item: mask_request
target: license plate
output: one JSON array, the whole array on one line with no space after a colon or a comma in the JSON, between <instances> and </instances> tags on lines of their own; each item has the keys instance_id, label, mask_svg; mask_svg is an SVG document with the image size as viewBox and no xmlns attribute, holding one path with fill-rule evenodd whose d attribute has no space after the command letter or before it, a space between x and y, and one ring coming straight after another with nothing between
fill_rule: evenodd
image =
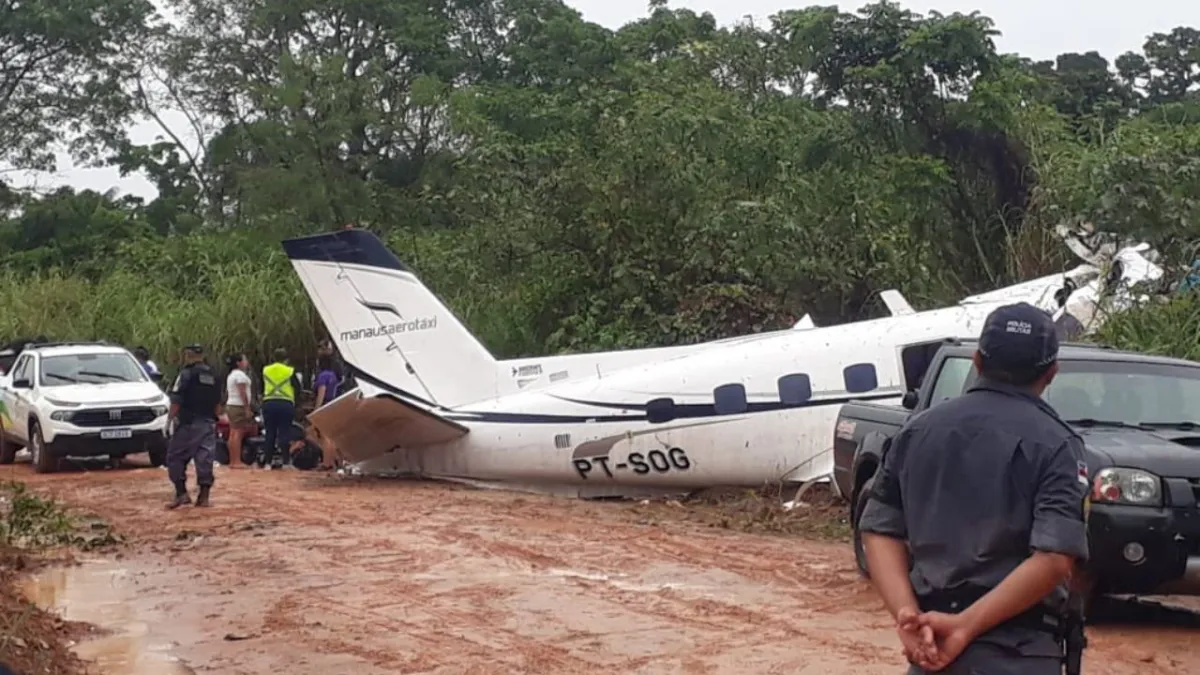
<instances>
[{"instance_id":1,"label":"license plate","mask_svg":"<svg viewBox=\"0 0 1200 675\"><path fill-rule=\"evenodd\" d=\"M103 440L118 439L127 439L132 437L132 429L111 429L109 430L104 430L100 432L100 438Z\"/></svg>"}]
</instances>

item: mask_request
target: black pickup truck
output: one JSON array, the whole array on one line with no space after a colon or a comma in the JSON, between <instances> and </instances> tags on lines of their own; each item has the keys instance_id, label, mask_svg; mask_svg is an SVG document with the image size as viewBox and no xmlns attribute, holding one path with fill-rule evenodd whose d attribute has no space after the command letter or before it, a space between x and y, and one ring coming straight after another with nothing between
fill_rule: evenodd
<instances>
[{"instance_id":1,"label":"black pickup truck","mask_svg":"<svg viewBox=\"0 0 1200 675\"><path fill-rule=\"evenodd\" d=\"M1043 396L1085 440L1092 486L1089 525L1090 560L1088 566L1095 593L1200 595L1200 363L1122 351L1094 345L1063 344L1059 353L1060 372ZM903 396L901 407L865 402L846 403L839 413L834 438L834 481L836 490L849 501L855 551L860 570L866 571L857 521L890 438L911 415L963 393L977 377L971 359L976 346L975 340L950 340L941 344L913 380L921 382Z\"/></svg>"}]
</instances>

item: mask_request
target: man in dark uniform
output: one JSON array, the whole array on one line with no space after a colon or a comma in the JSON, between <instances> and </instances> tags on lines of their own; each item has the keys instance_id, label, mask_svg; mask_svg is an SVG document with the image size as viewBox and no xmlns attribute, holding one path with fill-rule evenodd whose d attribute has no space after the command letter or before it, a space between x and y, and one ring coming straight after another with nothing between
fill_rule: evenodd
<instances>
[{"instance_id":1,"label":"man in dark uniform","mask_svg":"<svg viewBox=\"0 0 1200 675\"><path fill-rule=\"evenodd\" d=\"M893 617L911 664L910 675L933 671L967 675L1055 675L1063 673L1063 632L1068 581L1076 563L1088 557L1085 514L1089 483L1082 439L1039 397L1057 373L1058 342L1052 317L1030 304L1020 303L998 308L987 317L973 361L980 377L964 395L939 404L911 418L891 441L860 522L870 576Z\"/></svg>"},{"instance_id":2,"label":"man in dark uniform","mask_svg":"<svg viewBox=\"0 0 1200 675\"><path fill-rule=\"evenodd\" d=\"M175 498L167 507L173 509L191 502L186 486L186 470L189 460L194 462L199 490L196 506L208 506L210 489L214 482L213 466L216 444L216 422L220 414L221 389L216 375L204 359L201 345L190 345L185 348L185 363L170 395L171 403L167 428L172 430L167 456L169 477L175 488Z\"/></svg>"}]
</instances>

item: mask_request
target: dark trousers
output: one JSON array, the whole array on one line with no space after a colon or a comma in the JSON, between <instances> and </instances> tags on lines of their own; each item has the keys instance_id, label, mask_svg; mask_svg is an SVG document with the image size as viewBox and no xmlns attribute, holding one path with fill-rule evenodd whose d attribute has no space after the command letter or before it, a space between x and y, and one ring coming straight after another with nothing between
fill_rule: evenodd
<instances>
[{"instance_id":1,"label":"dark trousers","mask_svg":"<svg viewBox=\"0 0 1200 675\"><path fill-rule=\"evenodd\" d=\"M268 461L272 463L277 456L286 463L288 456L287 450L290 440L290 431L294 420L295 408L294 403L284 400L270 399L264 401L262 405L262 414L264 427L265 447Z\"/></svg>"},{"instance_id":2,"label":"dark trousers","mask_svg":"<svg viewBox=\"0 0 1200 675\"><path fill-rule=\"evenodd\" d=\"M169 478L178 487L186 482L186 468L189 461L194 463L198 485L202 487L211 487L214 483L213 465L214 461L216 441L215 421L199 419L180 424L170 438L166 460Z\"/></svg>"},{"instance_id":3,"label":"dark trousers","mask_svg":"<svg viewBox=\"0 0 1200 675\"><path fill-rule=\"evenodd\" d=\"M1061 675L1063 671L1062 657L1023 656L1016 648L1007 648L987 643L976 642L969 645L957 659L942 671L938 671L939 675ZM911 665L906 675L929 675L926 671L915 665Z\"/></svg>"}]
</instances>

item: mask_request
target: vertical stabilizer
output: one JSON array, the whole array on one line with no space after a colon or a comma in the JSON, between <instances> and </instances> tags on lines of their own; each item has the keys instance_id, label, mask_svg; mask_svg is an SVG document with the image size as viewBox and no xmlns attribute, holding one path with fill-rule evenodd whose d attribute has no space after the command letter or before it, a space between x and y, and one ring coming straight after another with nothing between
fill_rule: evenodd
<instances>
[{"instance_id":1,"label":"vertical stabilizer","mask_svg":"<svg viewBox=\"0 0 1200 675\"><path fill-rule=\"evenodd\" d=\"M284 249L344 359L361 379L424 404L449 408L501 395L497 361L440 300L371 231L350 229L283 241Z\"/></svg>"}]
</instances>

